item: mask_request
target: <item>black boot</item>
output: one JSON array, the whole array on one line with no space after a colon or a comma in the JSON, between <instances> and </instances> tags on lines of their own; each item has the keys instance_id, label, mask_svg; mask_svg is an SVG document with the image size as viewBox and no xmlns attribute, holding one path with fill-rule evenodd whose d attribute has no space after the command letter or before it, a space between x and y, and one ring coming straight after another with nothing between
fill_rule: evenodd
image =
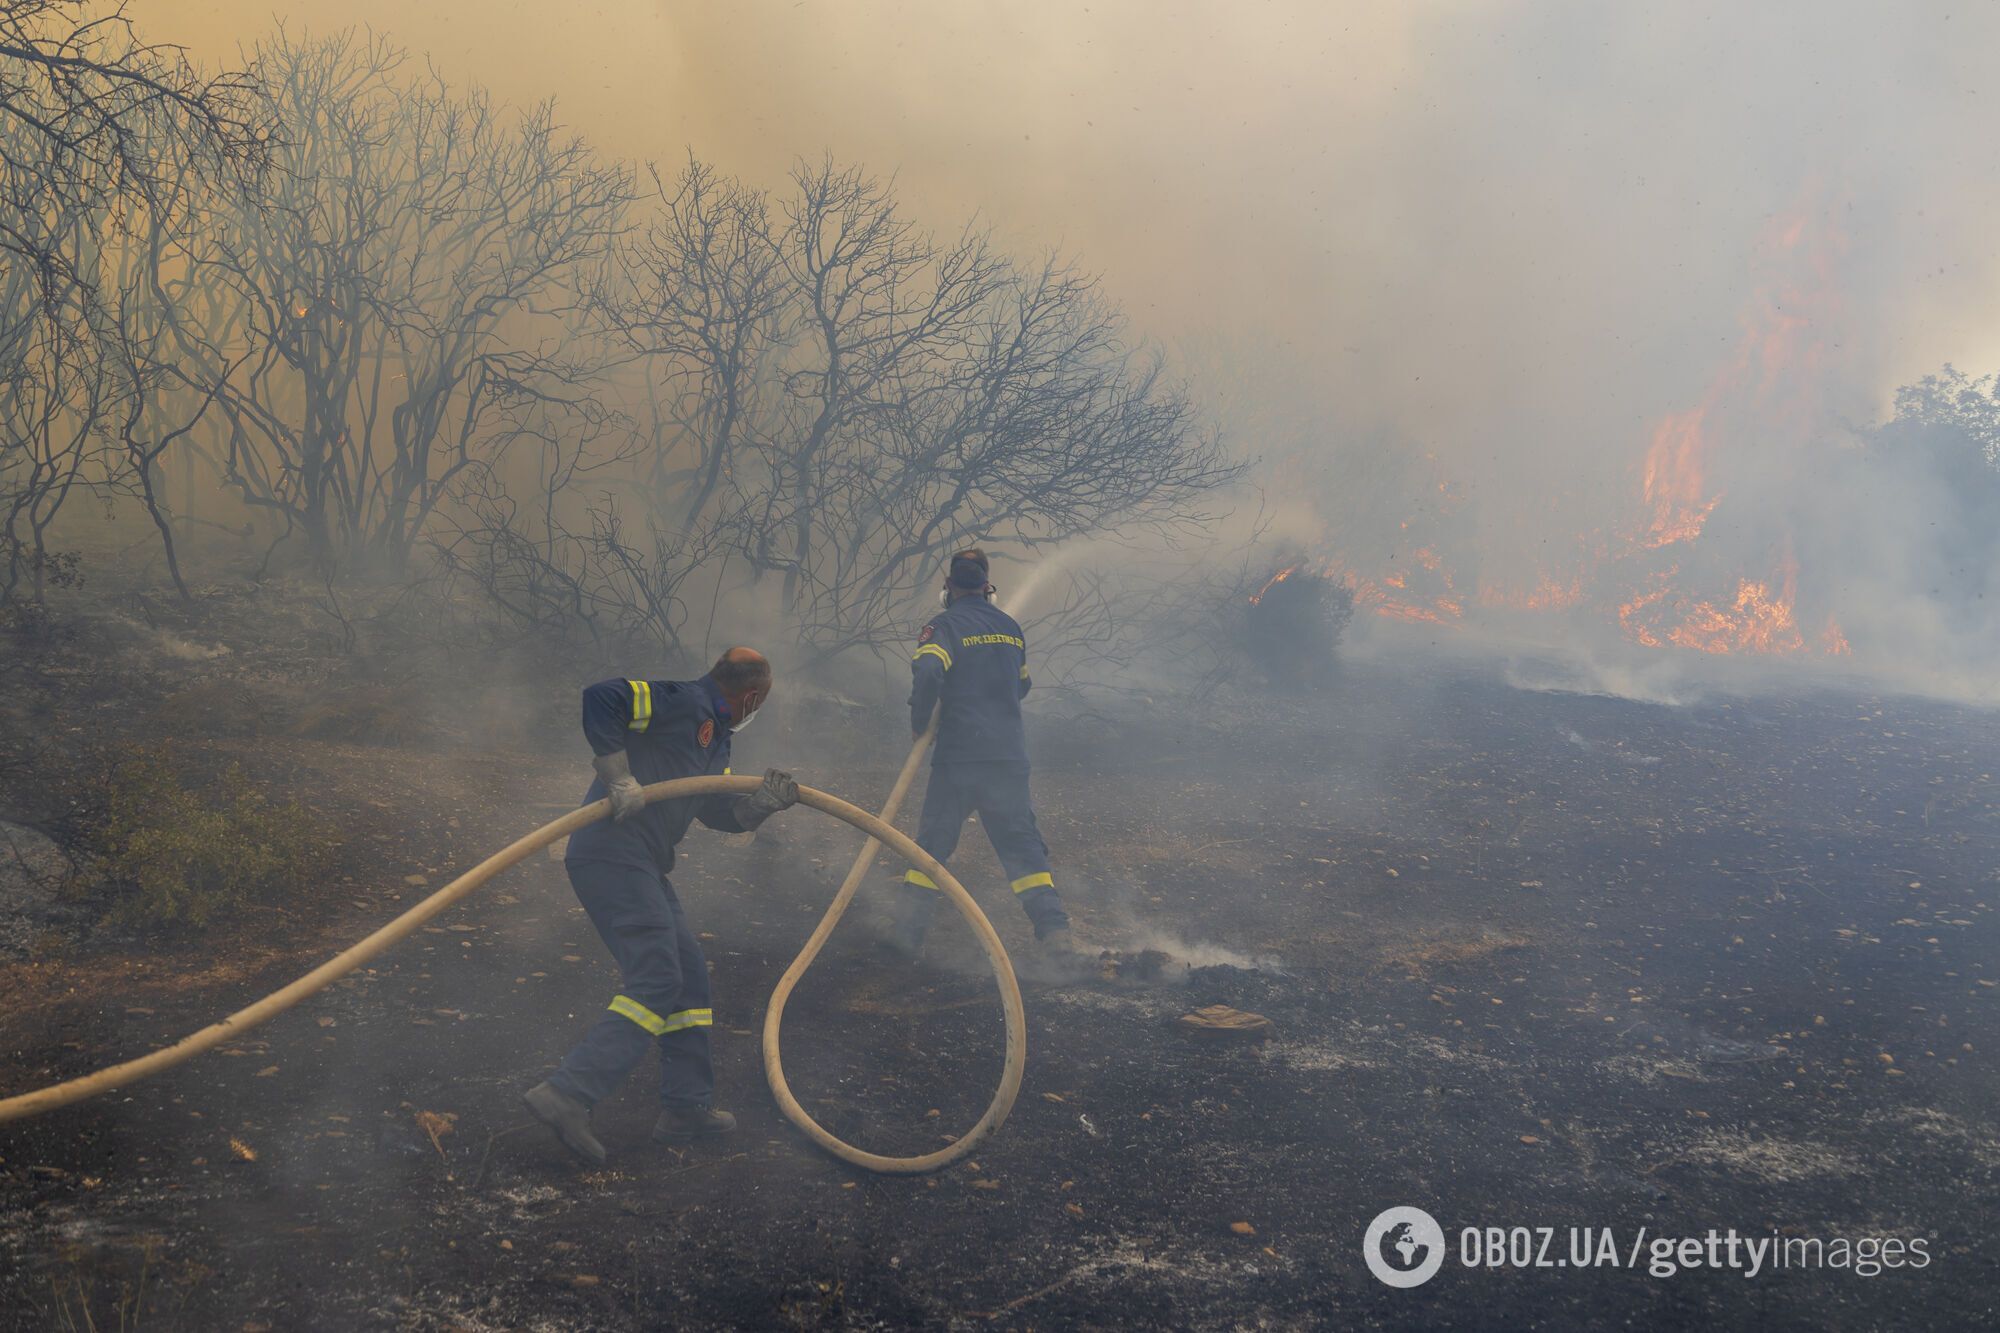
<instances>
[{"instance_id":1,"label":"black boot","mask_svg":"<svg viewBox=\"0 0 2000 1333\"><path fill-rule=\"evenodd\" d=\"M1058 902L1051 911L1045 907L1039 912L1031 913L1031 919L1038 947L1046 953L1055 954L1068 954L1082 951L1073 938L1069 919Z\"/></svg>"},{"instance_id":2,"label":"black boot","mask_svg":"<svg viewBox=\"0 0 2000 1333\"><path fill-rule=\"evenodd\" d=\"M730 1113L706 1107L668 1108L662 1111L653 1129L652 1138L657 1143L682 1141L696 1138L720 1136L732 1132L736 1126L736 1118Z\"/></svg>"},{"instance_id":3,"label":"black boot","mask_svg":"<svg viewBox=\"0 0 2000 1333\"><path fill-rule=\"evenodd\" d=\"M602 1166L607 1158L605 1150L592 1131L589 1107L544 1081L524 1094L523 1100L534 1115L552 1129L559 1141L579 1159L592 1166Z\"/></svg>"}]
</instances>

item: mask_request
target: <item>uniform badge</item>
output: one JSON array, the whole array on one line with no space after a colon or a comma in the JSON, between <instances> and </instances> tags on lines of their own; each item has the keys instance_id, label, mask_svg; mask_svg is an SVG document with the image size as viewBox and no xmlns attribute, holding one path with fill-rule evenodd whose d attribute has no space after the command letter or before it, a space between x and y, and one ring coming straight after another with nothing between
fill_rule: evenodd
<instances>
[{"instance_id":1,"label":"uniform badge","mask_svg":"<svg viewBox=\"0 0 2000 1333\"><path fill-rule=\"evenodd\" d=\"M927 624L920 633L919 640L920 646L931 641L934 636L935 628L933 625Z\"/></svg>"},{"instance_id":2,"label":"uniform badge","mask_svg":"<svg viewBox=\"0 0 2000 1333\"><path fill-rule=\"evenodd\" d=\"M708 748L714 740L715 732L715 722L712 718L703 721L698 731L697 738L699 746L704 749Z\"/></svg>"}]
</instances>

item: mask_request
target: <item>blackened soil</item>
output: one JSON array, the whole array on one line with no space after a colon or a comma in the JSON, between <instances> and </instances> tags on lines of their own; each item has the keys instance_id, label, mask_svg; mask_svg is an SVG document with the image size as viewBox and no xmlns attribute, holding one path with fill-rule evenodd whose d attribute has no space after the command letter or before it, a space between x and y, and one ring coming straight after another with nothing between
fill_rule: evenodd
<instances>
[{"instance_id":1,"label":"blackened soil","mask_svg":"<svg viewBox=\"0 0 2000 1333\"><path fill-rule=\"evenodd\" d=\"M1650 1326L1994 1327L2000 1287L1992 1198L2000 1178L2000 929L1994 913L2000 716L1933 703L1846 693L1662 707L1509 688L1481 674L1353 672L1322 698L1192 719L1161 707L1041 718L1037 799L1082 934L1121 948L1163 947L1196 966L1171 985L1030 978L1028 1083L1010 1122L973 1160L931 1179L869 1177L820 1156L774 1113L757 1062L763 999L837 883L856 839L799 812L744 849L697 830L676 881L711 950L720 1087L743 1126L728 1142L673 1152L648 1145L650 1066L597 1115L611 1167L579 1173L522 1114L517 1097L602 1008L616 981L554 862L538 861L359 976L218 1054L102 1102L0 1130L0 1308L13 1326L239 1328ZM142 1051L264 991L415 893L565 806L582 785L565 754L420 755L300 742L288 759L363 831L395 800L429 801L420 837L382 840L374 882L331 886L267 963L192 986L93 983L91 955L44 968L0 1022L0 1068L11 1091ZM876 948L887 875L793 1001L785 1041L791 1085L833 1130L879 1151L927 1150L974 1121L999 1070L1000 1016L967 935L947 929L918 968L887 965ZM1643 1271L1622 1263L1640 1230L1650 1240L1706 1235L1922 1242L1894 1271ZM1434 1281L1408 1292L1378 1284L1361 1258L1368 1220L1399 1203L1424 1207L1444 1225L1450 1257ZM1610 1228L1618 1267L1465 1268L1462 1228L1558 1227L1545 1258L1568 1258L1568 1227ZM739 768L772 761L865 804L887 790L894 718L879 751L808 763L779 730L744 748ZM1266 1014L1276 1034L1262 1046L1204 1045L1175 1031L1175 1016L1213 1002ZM1025 967L1035 954L975 829L960 864Z\"/></svg>"}]
</instances>

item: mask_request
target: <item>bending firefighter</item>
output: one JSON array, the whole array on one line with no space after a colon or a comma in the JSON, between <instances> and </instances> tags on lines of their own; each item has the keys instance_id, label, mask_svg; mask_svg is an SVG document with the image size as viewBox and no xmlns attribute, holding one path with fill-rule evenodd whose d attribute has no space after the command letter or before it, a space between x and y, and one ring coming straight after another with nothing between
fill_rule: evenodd
<instances>
[{"instance_id":1,"label":"bending firefighter","mask_svg":"<svg viewBox=\"0 0 2000 1333\"><path fill-rule=\"evenodd\" d=\"M935 746L916 842L940 862L949 862L969 815L977 812L1014 891L1035 928L1037 940L1055 954L1073 952L1068 919L1032 809L1021 702L1031 688L1023 634L1018 622L993 604L987 556L975 548L953 555L943 593L944 607L921 631L912 666L911 727L920 736L941 702ZM913 868L907 872L895 934L895 944L908 955L919 951L941 895L930 877Z\"/></svg>"},{"instance_id":2,"label":"bending firefighter","mask_svg":"<svg viewBox=\"0 0 2000 1333\"><path fill-rule=\"evenodd\" d=\"M674 778L729 773L731 734L746 727L769 693L773 677L768 662L752 649L732 648L698 681L606 680L583 691L583 727L597 776L584 801L611 798L613 817L581 829L570 839L564 864L577 896L621 970L622 990L553 1076L524 1094L526 1103L572 1153L592 1165L603 1164L606 1152L591 1130L590 1107L616 1090L656 1043L661 1057L661 1112L653 1133L656 1142L729 1132L735 1117L714 1108L710 1051L711 1001L706 960L669 880L676 846L695 819L722 833L746 832L798 801L798 785L787 772L768 770L762 788L745 796L714 795L648 804L639 788Z\"/></svg>"}]
</instances>

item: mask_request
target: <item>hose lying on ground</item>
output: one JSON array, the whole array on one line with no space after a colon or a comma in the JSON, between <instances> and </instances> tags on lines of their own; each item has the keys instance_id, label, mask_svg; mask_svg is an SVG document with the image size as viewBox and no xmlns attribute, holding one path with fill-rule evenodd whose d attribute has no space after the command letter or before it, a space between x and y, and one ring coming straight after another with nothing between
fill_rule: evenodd
<instances>
[{"instance_id":1,"label":"hose lying on ground","mask_svg":"<svg viewBox=\"0 0 2000 1333\"><path fill-rule=\"evenodd\" d=\"M1024 1071L1026 1048L1025 1018L1019 985L999 937L976 903L946 868L890 824L929 737L913 749L881 818L818 789L800 785L798 802L839 819L871 836L834 902L772 996L762 1039L766 1070L781 1111L810 1139L843 1160L875 1172L913 1174L936 1170L965 1155L1003 1123L1018 1095ZM984 948L1001 991L1007 1041L1000 1085L984 1114L970 1131L942 1150L914 1157L887 1157L852 1147L820 1127L793 1099L780 1066L778 1032L784 1002L844 913L876 849L883 842L928 875L963 914ZM35 1116L133 1083L231 1040L292 1007L381 954L500 873L552 843L610 814L608 800L600 800L559 818L510 844L354 945L283 988L172 1045L79 1078L0 1100L0 1123ZM762 778L747 775L690 777L653 784L643 789L649 801L713 794L746 794L759 788Z\"/></svg>"},{"instance_id":2,"label":"hose lying on ground","mask_svg":"<svg viewBox=\"0 0 2000 1333\"><path fill-rule=\"evenodd\" d=\"M854 1164L882 1173L919 1173L934 1170L954 1161L1001 1124L1018 1091L1020 1079L1013 1066L1018 1000L1018 984L990 922L969 898L959 905L992 960L1008 1016L1008 1060L1000 1094L971 1134L932 1154L911 1158L887 1158L852 1148L818 1125L796 1101L783 1074L780 1056L780 1030L785 1007L796 984L808 970L849 905L882 843L873 835L861 849L817 928L778 982L768 1002L762 1036L762 1051L767 1081L781 1110L791 1122L822 1148ZM934 734L934 727L916 740L877 820L890 828ZM1024 1031L1020 1044L1025 1056Z\"/></svg>"}]
</instances>

